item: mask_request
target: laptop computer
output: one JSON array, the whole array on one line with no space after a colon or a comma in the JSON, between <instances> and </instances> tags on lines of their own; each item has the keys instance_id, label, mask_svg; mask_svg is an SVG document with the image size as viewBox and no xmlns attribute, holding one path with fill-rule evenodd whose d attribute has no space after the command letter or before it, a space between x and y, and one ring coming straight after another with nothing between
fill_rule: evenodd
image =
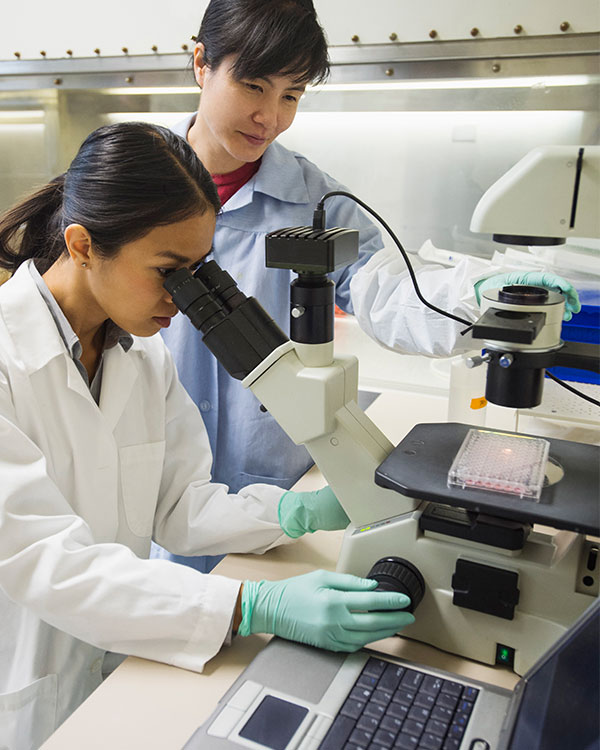
<instances>
[{"instance_id":1,"label":"laptop computer","mask_svg":"<svg viewBox=\"0 0 600 750\"><path fill-rule=\"evenodd\" d=\"M238 750L243 747L258 750L424 750L600 750L600 600L596 599L575 623L519 681L512 691L365 649L353 654L337 654L276 638L248 666L222 698L214 712L184 746L184 750Z\"/></svg>"}]
</instances>

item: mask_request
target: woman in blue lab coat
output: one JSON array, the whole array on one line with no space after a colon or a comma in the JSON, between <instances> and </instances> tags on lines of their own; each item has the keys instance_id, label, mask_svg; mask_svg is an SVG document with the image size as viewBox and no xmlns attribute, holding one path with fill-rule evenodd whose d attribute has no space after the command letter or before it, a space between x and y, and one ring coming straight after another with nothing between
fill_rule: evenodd
<instances>
[{"instance_id":1,"label":"woman in blue lab coat","mask_svg":"<svg viewBox=\"0 0 600 750\"><path fill-rule=\"evenodd\" d=\"M310 224L313 208L324 193L342 186L303 157L279 145L275 138L292 124L305 84L323 79L328 73L327 45L310 2L267 2L256 0L212 0L206 10L194 52L194 73L202 92L198 113L188 117L174 129L189 141L215 180L222 202L213 244L213 258L234 277L245 294L256 297L283 330L289 330L289 286L293 272L265 269L264 234L279 227ZM295 446L271 416L261 411L255 396L230 377L201 342L201 337L183 316L178 316L162 334L176 361L181 380L200 409L209 434L214 457L213 477L233 489L258 481L290 488L312 463L304 446ZM380 234L350 200L336 197L327 203L328 220L332 225L360 228L360 257L356 264L335 273L337 305L352 313L349 284L353 274L382 244Z\"/></svg>"},{"instance_id":2,"label":"woman in blue lab coat","mask_svg":"<svg viewBox=\"0 0 600 750\"><path fill-rule=\"evenodd\" d=\"M327 44L311 0L211 0L204 14L193 55L194 76L202 91L198 111L173 128L191 144L215 180L222 203L213 243L215 260L231 273L245 294L257 298L283 330L288 330L290 271L265 268L265 234L278 228L310 224L315 205L326 192L345 188L307 159L277 144L276 138L292 124L305 85L325 80L329 70ZM183 383L202 413L214 455L213 477L234 491L250 483L262 482L290 488L313 463L304 447L295 445L269 414L261 411L256 397L228 375L202 343L200 335L182 315L162 334L174 357ZM336 283L336 304L345 311L358 314L360 324L374 337L394 348L439 355L453 349L460 325L421 306L406 272L375 252L384 247L380 233L352 200L337 196L326 201L327 225L359 228L359 260L331 275ZM468 259L450 270L434 265L420 270L422 292L432 302L459 316L475 319L473 285L496 271L483 259ZM215 561L179 559L207 571Z\"/></svg>"}]
</instances>

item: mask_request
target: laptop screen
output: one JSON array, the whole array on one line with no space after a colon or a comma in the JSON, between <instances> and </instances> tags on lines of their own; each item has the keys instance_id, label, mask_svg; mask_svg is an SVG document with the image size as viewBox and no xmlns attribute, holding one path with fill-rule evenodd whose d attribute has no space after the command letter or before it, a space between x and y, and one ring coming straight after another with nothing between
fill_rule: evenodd
<instances>
[{"instance_id":1,"label":"laptop screen","mask_svg":"<svg viewBox=\"0 0 600 750\"><path fill-rule=\"evenodd\" d=\"M589 617L584 617L582 623L574 629L539 668L529 675L524 687L512 736L509 746L511 750L595 750L600 749L600 705L599 684L600 662L600 609L596 601Z\"/></svg>"}]
</instances>

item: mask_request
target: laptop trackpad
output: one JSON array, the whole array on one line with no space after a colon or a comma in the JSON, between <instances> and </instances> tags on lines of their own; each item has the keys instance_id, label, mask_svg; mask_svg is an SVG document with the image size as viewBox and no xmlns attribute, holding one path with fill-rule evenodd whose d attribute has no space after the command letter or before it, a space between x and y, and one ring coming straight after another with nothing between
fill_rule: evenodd
<instances>
[{"instance_id":1,"label":"laptop trackpad","mask_svg":"<svg viewBox=\"0 0 600 750\"><path fill-rule=\"evenodd\" d=\"M239 736L257 743L273 750L284 750L308 712L308 708L281 699L267 694L243 728L239 732Z\"/></svg>"},{"instance_id":2,"label":"laptop trackpad","mask_svg":"<svg viewBox=\"0 0 600 750\"><path fill-rule=\"evenodd\" d=\"M274 637L265 649L259 653L222 698L214 712L185 745L185 750L222 750L238 746L255 747L260 746L274 750L283 750L297 734L293 742L294 747L306 733L319 730L319 718L315 713L315 709L333 682L348 654L328 652Z\"/></svg>"}]
</instances>

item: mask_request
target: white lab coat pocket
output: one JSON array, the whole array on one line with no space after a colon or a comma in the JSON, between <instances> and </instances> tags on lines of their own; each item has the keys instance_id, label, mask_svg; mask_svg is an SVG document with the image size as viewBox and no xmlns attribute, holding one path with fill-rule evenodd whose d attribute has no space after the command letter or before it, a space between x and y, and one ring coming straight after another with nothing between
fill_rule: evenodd
<instances>
[{"instance_id":1,"label":"white lab coat pocket","mask_svg":"<svg viewBox=\"0 0 600 750\"><path fill-rule=\"evenodd\" d=\"M57 675L51 674L37 680L16 692L0 694L0 750L37 750L56 728L57 684Z\"/></svg>"},{"instance_id":2,"label":"white lab coat pocket","mask_svg":"<svg viewBox=\"0 0 600 750\"><path fill-rule=\"evenodd\" d=\"M124 506L127 523L130 529L136 536L149 537L152 532L153 523L163 469L165 449L165 441L123 447L119 449L121 485Z\"/></svg>"}]
</instances>

